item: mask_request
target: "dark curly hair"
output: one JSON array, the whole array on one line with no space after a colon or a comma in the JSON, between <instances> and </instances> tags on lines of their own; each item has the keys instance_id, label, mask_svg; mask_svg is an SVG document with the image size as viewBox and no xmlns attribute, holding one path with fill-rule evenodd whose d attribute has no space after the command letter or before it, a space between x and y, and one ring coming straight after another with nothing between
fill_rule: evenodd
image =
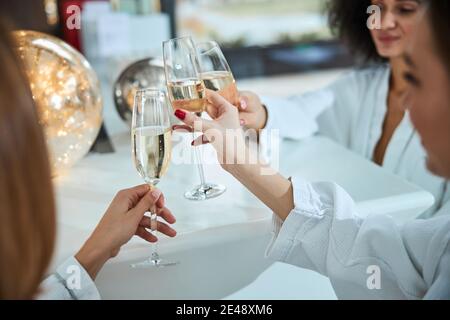
<instances>
[{"instance_id":1,"label":"dark curly hair","mask_svg":"<svg viewBox=\"0 0 450 320\"><path fill-rule=\"evenodd\" d=\"M434 35L434 40L436 44L438 52L446 65L447 70L450 76L450 42L448 37L450 33L450 0L434 0L428 1L430 8L430 20Z\"/></svg>"},{"instance_id":2,"label":"dark curly hair","mask_svg":"<svg viewBox=\"0 0 450 320\"><path fill-rule=\"evenodd\" d=\"M367 8L372 4L371 0L327 0L325 8L328 14L329 25L334 35L335 35L348 46L352 53L362 58L364 62L383 62L387 60L378 54L376 47L371 35L370 31L367 27L367 18L368 20ZM450 0L428 0L423 2L430 6L430 18L439 51L450 72L450 42L447 35L450 34L449 24Z\"/></svg>"},{"instance_id":3,"label":"dark curly hair","mask_svg":"<svg viewBox=\"0 0 450 320\"><path fill-rule=\"evenodd\" d=\"M378 54L374 41L371 36L369 28L367 28L367 21L368 17L367 10L371 4L371 0L328 0L325 7L328 14L329 25L334 35L341 39L349 48L352 53L362 58L366 62L382 62L386 60Z\"/></svg>"}]
</instances>

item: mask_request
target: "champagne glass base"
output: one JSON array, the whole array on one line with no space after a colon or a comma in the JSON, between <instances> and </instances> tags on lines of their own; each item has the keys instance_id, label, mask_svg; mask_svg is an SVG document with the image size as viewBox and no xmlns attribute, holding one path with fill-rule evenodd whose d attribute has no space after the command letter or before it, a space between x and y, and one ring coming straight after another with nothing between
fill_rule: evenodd
<instances>
[{"instance_id":1,"label":"champagne glass base","mask_svg":"<svg viewBox=\"0 0 450 320\"><path fill-rule=\"evenodd\" d=\"M131 264L131 268L138 269L158 268L162 268L172 266L178 265L180 263L176 261L171 261L163 259L154 260L150 259L147 259L147 260L133 264Z\"/></svg>"},{"instance_id":2,"label":"champagne glass base","mask_svg":"<svg viewBox=\"0 0 450 320\"><path fill-rule=\"evenodd\" d=\"M215 198L221 195L226 191L226 187L222 185L210 183L204 183L206 184L196 186L193 190L189 191L187 191L184 195L186 199L196 201L201 201L210 199Z\"/></svg>"}]
</instances>

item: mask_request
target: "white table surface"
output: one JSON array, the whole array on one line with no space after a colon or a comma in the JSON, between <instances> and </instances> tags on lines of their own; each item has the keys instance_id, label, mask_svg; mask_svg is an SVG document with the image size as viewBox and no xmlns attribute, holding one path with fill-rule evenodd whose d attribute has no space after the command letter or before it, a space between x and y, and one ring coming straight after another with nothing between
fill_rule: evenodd
<instances>
[{"instance_id":1,"label":"white table surface","mask_svg":"<svg viewBox=\"0 0 450 320\"><path fill-rule=\"evenodd\" d=\"M179 234L175 239L161 238L160 248L180 256L187 250L194 250L205 245L221 247L221 243L239 241L243 237L260 239L262 233L269 232L271 212L218 165L206 165L208 180L225 184L229 190L219 198L203 202L191 202L183 198L183 192L199 180L194 165L180 165L172 164L167 174L160 184L160 189L164 191L168 205L177 217L175 227ZM388 173L383 169L335 144L324 138L316 137L300 142L285 141L282 146L282 152L288 148L291 156L282 158L281 169L284 174L305 177L311 180L332 180L344 187L355 200L361 215L388 213L395 217L397 212L402 213L401 219L411 219L432 204L433 199L430 194ZM142 182L132 164L130 153L129 134L124 134L121 146L116 139L117 150L115 154L101 155L90 155L77 164L69 173L55 180L58 206L59 229L57 247L54 266L77 251L99 221L110 200L120 188L125 188ZM231 296L231 299L270 299L274 297L285 299L317 298L333 299L333 292L327 279L319 275L306 270L275 264L265 271L253 284ZM135 259L145 259L148 255L149 245L139 238L134 238L123 247L118 257L108 263L114 264Z\"/></svg>"},{"instance_id":2,"label":"white table surface","mask_svg":"<svg viewBox=\"0 0 450 320\"><path fill-rule=\"evenodd\" d=\"M334 300L337 298L329 280L325 277L313 271L300 268L279 262L276 262L261 274L254 282L240 290L226 297L225 300Z\"/></svg>"},{"instance_id":3,"label":"white table surface","mask_svg":"<svg viewBox=\"0 0 450 320\"><path fill-rule=\"evenodd\" d=\"M98 72L101 81L104 101L104 120L107 131L117 153L108 155L90 154L67 173L55 179L60 226L58 235L59 239L54 264L59 262L68 255L76 251L93 229L104 212L114 195L118 190L142 183L132 164L130 152L130 141L129 128L118 115L112 100L112 88L114 79L108 78L111 74L109 65L105 71L104 67L98 66ZM228 186L228 192L222 197L196 206L191 215L191 219L184 219L176 212L178 217L177 228L179 233L198 230L199 226L208 227L216 226L222 219L231 224L230 216L243 217L234 209L241 206L248 211L252 210L254 214L251 219L267 219L271 213L258 201L227 174L216 166L212 165L206 168L210 181L221 182ZM333 70L293 75L247 79L238 81L239 88L265 94L282 96L316 89L328 83L339 76L344 70ZM172 166L166 178L161 182L160 187L165 193L166 197L181 208L194 208L193 203L183 199L182 194L185 189L198 182L197 172L195 166L177 167ZM201 215L205 211L210 212L210 221L195 219L196 215ZM182 184L177 188L166 187L168 179L175 185ZM226 219L216 211L220 208L220 212L228 212ZM179 179L175 184L174 175ZM248 218L247 213L243 216ZM250 209L248 202L250 198Z\"/></svg>"},{"instance_id":4,"label":"white table surface","mask_svg":"<svg viewBox=\"0 0 450 320\"><path fill-rule=\"evenodd\" d=\"M360 215L387 213L394 215L398 212L407 212L402 218L409 219L413 218L433 203L433 198L429 193L387 172L383 169L324 138L315 137L301 142L286 141L282 143L281 153L289 151L290 157L281 157L281 172L288 176L295 175L312 181L329 180L337 182L349 192L360 208ZM129 134L123 133L121 145L116 138L116 153L104 155L92 154L82 160L66 174L55 179L60 229L60 238L65 243L58 245L58 254L61 259L78 248L99 221L110 201L118 190L142 183L131 161ZM172 164L159 186L165 194L168 205L177 217L176 229L180 235L212 228L218 228L235 224L251 223L270 218L271 214L268 209L216 163L205 165L208 180L227 185L228 191L219 198L203 202L192 202L183 198L184 191L199 181L195 165L183 164ZM141 244L141 239L133 239L126 247ZM186 153L191 149L186 142ZM176 243L177 239L169 239L171 243ZM204 159L210 164L213 159Z\"/></svg>"},{"instance_id":5,"label":"white table surface","mask_svg":"<svg viewBox=\"0 0 450 320\"><path fill-rule=\"evenodd\" d=\"M73 253L81 246L100 219L112 198L118 190L143 183L132 164L131 156L130 137L127 125L121 122L110 102L106 101L105 110L105 122L117 152L110 154L90 154L79 162L68 172L55 179L59 221L57 248L54 262L54 266ZM281 157L281 172L287 176L296 175L312 180L332 180L344 187L355 200L362 215L382 213L396 214L401 212L401 219L409 219L417 215L432 204L433 198L429 193L388 173L372 163L323 138L316 137L302 142L285 141L281 148L282 153L289 149L289 157ZM208 180L226 185L228 189L224 196L204 202L191 202L183 198L184 191L198 182L198 174L194 165L184 164L171 164L168 173L162 180L159 186L166 196L167 203L177 218L176 228L180 237L173 239L161 238L161 246L168 245L174 250L183 250L182 236L187 235L195 239L195 233L215 229L213 242L231 240L240 236L231 232L222 232L219 230L229 230L234 225L257 225L265 221L270 224L271 212L217 164L209 164L205 166ZM141 239L135 238L122 249L117 261L127 258L133 252L139 255L148 254L148 246ZM316 79L316 87L336 77L340 72L334 72L323 75L309 75L297 78L297 84L311 84L311 78ZM264 90L264 86L273 88L270 81L255 80L242 82L246 88ZM267 271L270 279L277 274L281 275L286 272L276 264L274 268ZM280 85L294 82L290 76L280 79L272 79L273 83ZM137 251L133 249L146 247L146 251ZM186 143L185 151L191 149Z\"/></svg>"}]
</instances>

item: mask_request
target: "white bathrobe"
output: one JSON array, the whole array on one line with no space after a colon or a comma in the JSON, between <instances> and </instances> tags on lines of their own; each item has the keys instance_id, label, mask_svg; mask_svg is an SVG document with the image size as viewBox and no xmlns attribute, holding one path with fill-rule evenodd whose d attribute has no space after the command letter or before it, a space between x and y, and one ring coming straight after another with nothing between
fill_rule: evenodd
<instances>
[{"instance_id":1,"label":"white bathrobe","mask_svg":"<svg viewBox=\"0 0 450 320\"><path fill-rule=\"evenodd\" d=\"M274 215L274 237L266 252L269 258L319 272L329 278L338 298L343 299L450 299L450 215L443 215L424 220L419 218L399 227L389 216L377 215L362 219L358 217L353 200L342 188L332 182L312 183L292 178L295 208L283 223Z\"/></svg>"},{"instance_id":2,"label":"white bathrobe","mask_svg":"<svg viewBox=\"0 0 450 320\"><path fill-rule=\"evenodd\" d=\"M373 68L353 71L345 75L324 89L286 99L263 97L262 100L268 111L268 121L264 131L268 132L272 129L278 129L282 138L299 139L318 133L324 135L370 160L373 159L374 150L381 136L383 123L387 109L387 104L390 74L390 69L387 65ZM386 151L383 164L384 168L398 175L432 193L435 198L435 205L420 217L426 218L444 213L450 213L450 189L447 181L432 174L426 169L426 153L421 145L419 136L414 129L407 113L393 135Z\"/></svg>"},{"instance_id":3,"label":"white bathrobe","mask_svg":"<svg viewBox=\"0 0 450 320\"><path fill-rule=\"evenodd\" d=\"M399 227L389 216L373 216L363 219L358 217L353 199L340 187L332 182L310 183L296 177L292 178L295 207L284 223L274 215L274 237L266 252L269 258L316 271L330 278L338 298L347 299L450 299L450 217L449 196L446 181L430 174L425 167L425 153L420 144L418 135L413 130L409 118L405 117L391 140L385 156L384 167L433 193L437 200L435 206L427 213L436 216L426 220L416 220ZM352 72L323 90L287 100L277 99L264 99L269 114L267 129L279 129L282 137L297 139L319 132L329 137L369 159L373 158L373 152L380 135L385 114L390 70L386 67Z\"/></svg>"}]
</instances>

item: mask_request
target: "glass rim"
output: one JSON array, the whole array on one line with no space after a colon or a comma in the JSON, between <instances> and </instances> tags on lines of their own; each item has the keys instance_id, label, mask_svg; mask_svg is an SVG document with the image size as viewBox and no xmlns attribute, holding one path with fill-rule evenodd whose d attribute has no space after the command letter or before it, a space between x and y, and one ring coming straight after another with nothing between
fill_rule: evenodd
<instances>
[{"instance_id":1,"label":"glass rim","mask_svg":"<svg viewBox=\"0 0 450 320\"><path fill-rule=\"evenodd\" d=\"M153 87L148 87L150 88L145 88L137 89L135 93L135 95L139 94L148 93L157 93L161 96L162 95L167 96L166 91L161 88Z\"/></svg>"},{"instance_id":2,"label":"glass rim","mask_svg":"<svg viewBox=\"0 0 450 320\"><path fill-rule=\"evenodd\" d=\"M200 46L209 44L213 47L217 47L221 48L220 47L217 41L213 40L209 40L207 41L203 41L196 43L196 47L200 47Z\"/></svg>"},{"instance_id":3,"label":"glass rim","mask_svg":"<svg viewBox=\"0 0 450 320\"><path fill-rule=\"evenodd\" d=\"M193 40L192 36L179 36L181 37L177 37L166 40L163 41L163 44L166 43L174 42L179 40L188 39L194 43L195 46L195 44Z\"/></svg>"},{"instance_id":4,"label":"glass rim","mask_svg":"<svg viewBox=\"0 0 450 320\"><path fill-rule=\"evenodd\" d=\"M222 54L220 47L216 41L210 40L212 41L207 41L198 43L196 44L196 48L197 50L199 55L207 55L214 51L220 50L218 52ZM204 46L206 47L204 51L201 50L203 50L202 46Z\"/></svg>"}]
</instances>

